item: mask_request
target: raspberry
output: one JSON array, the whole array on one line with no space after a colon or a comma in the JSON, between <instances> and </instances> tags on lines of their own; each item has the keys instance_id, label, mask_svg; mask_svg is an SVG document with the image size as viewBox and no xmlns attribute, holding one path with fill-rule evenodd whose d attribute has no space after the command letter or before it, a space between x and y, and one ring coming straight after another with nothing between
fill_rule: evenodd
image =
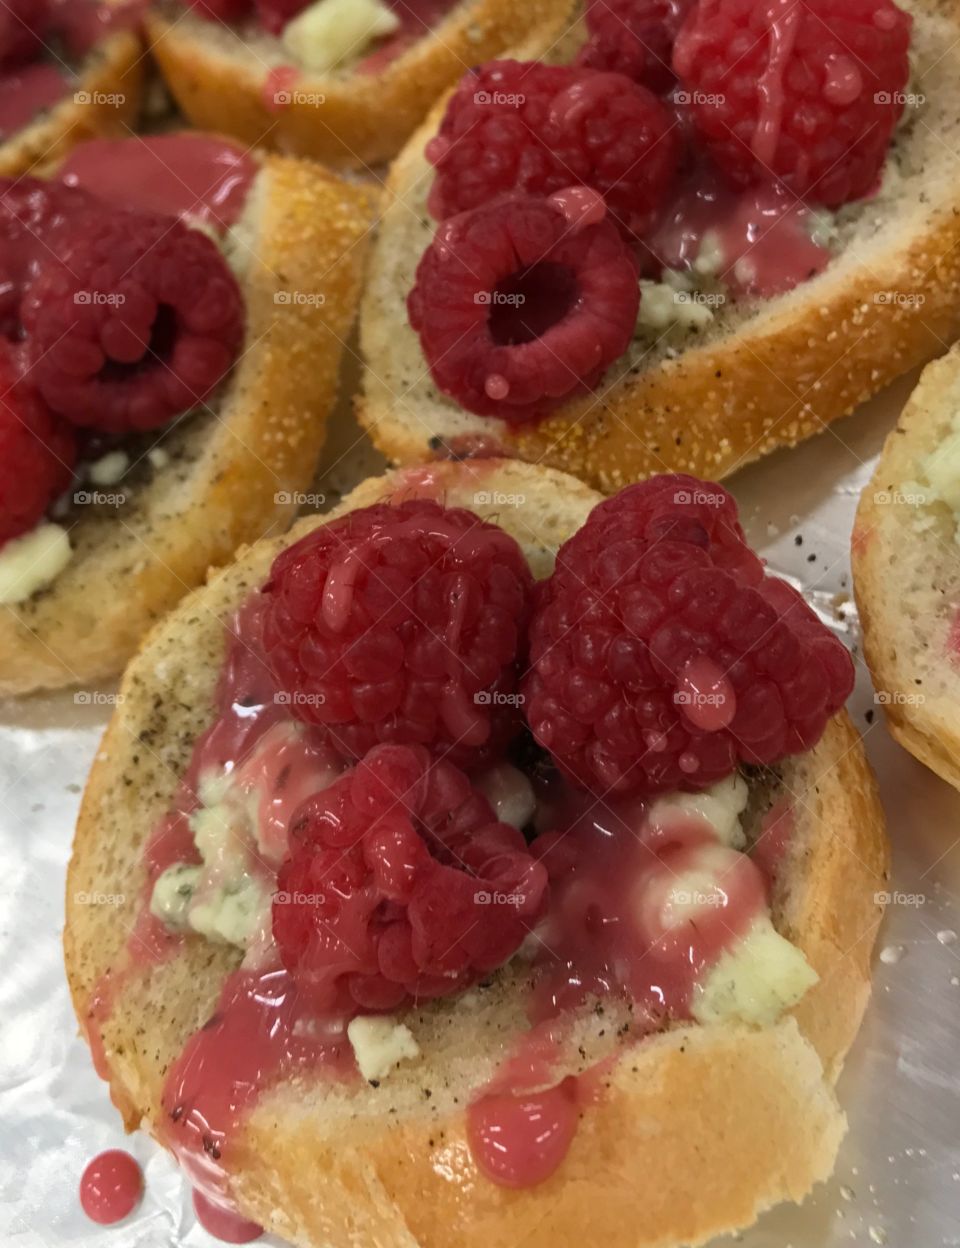
<instances>
[{"instance_id":1,"label":"raspberry","mask_svg":"<svg viewBox=\"0 0 960 1248\"><path fill-rule=\"evenodd\" d=\"M868 195L876 185L893 132L903 110L903 92L909 77L908 53L913 19L888 0L809 0L787 7L779 0L700 0L675 42L674 67L688 96L701 142L725 176L740 187L776 177L796 194L831 207Z\"/></svg>"},{"instance_id":2,"label":"raspberry","mask_svg":"<svg viewBox=\"0 0 960 1248\"><path fill-rule=\"evenodd\" d=\"M437 171L430 197L430 210L439 221L484 204L505 193L519 191L544 197L576 183L590 187L605 196L609 211L628 240L642 238L654 224L672 186L680 152L669 112L651 92L622 76L573 66L557 67L505 60L491 62L467 74L449 103L438 134L428 145L427 154Z\"/></svg>"},{"instance_id":3,"label":"raspberry","mask_svg":"<svg viewBox=\"0 0 960 1248\"><path fill-rule=\"evenodd\" d=\"M739 763L768 764L811 747L853 688L853 665L846 650L787 583L764 575L761 563L745 544L731 496L719 486L684 477L664 477L636 485L597 507L582 530L559 551L556 570L539 594L530 632L530 672L522 686L532 733L573 781L599 794L703 789L734 771Z\"/></svg>"},{"instance_id":4,"label":"raspberry","mask_svg":"<svg viewBox=\"0 0 960 1248\"><path fill-rule=\"evenodd\" d=\"M470 411L519 423L542 416L572 395L596 385L605 369L626 351L633 336L639 302L638 272L629 250L609 220L572 228L568 217L548 200L512 196L443 222L421 260L408 304L410 323L417 332L436 385Z\"/></svg>"},{"instance_id":5,"label":"raspberry","mask_svg":"<svg viewBox=\"0 0 960 1248\"><path fill-rule=\"evenodd\" d=\"M255 0L255 6L261 26L270 33L274 35L279 35L288 23L300 13L312 0Z\"/></svg>"},{"instance_id":6,"label":"raspberry","mask_svg":"<svg viewBox=\"0 0 960 1248\"><path fill-rule=\"evenodd\" d=\"M243 299L239 287L214 242L200 233L165 217L118 211L80 224L70 221L52 234L50 248L57 256L42 260L23 297L21 314L37 385L50 406L75 424L113 433L150 430L204 402L232 365L242 343L244 319Z\"/></svg>"},{"instance_id":7,"label":"raspberry","mask_svg":"<svg viewBox=\"0 0 960 1248\"><path fill-rule=\"evenodd\" d=\"M68 221L79 222L82 216L103 216L103 204L85 192L59 183L30 178L10 179L0 179L0 334L11 339L21 336L20 307L24 288L40 259L49 255L46 239Z\"/></svg>"},{"instance_id":8,"label":"raspberry","mask_svg":"<svg viewBox=\"0 0 960 1248\"><path fill-rule=\"evenodd\" d=\"M351 1013L391 1009L408 1002L452 995L509 960L542 912L546 898L546 868L530 857L522 834L508 824L497 822L489 803L450 762L432 760L426 748L383 744L373 750L351 771L302 805L291 820L291 852L280 869L273 907L273 929L283 962L320 1007Z\"/></svg>"},{"instance_id":9,"label":"raspberry","mask_svg":"<svg viewBox=\"0 0 960 1248\"><path fill-rule=\"evenodd\" d=\"M72 431L58 420L21 379L14 351L8 345L0 349L0 544L31 530L42 518L49 504L69 486L76 457L76 447Z\"/></svg>"},{"instance_id":10,"label":"raspberry","mask_svg":"<svg viewBox=\"0 0 960 1248\"><path fill-rule=\"evenodd\" d=\"M676 80L670 63L674 41L693 0L589 0L586 16L589 38L578 54L577 63L592 69L621 73L660 95L669 91Z\"/></svg>"},{"instance_id":11,"label":"raspberry","mask_svg":"<svg viewBox=\"0 0 960 1248\"><path fill-rule=\"evenodd\" d=\"M0 6L0 68L8 70L29 61L39 54L51 24L51 0L5 0Z\"/></svg>"},{"instance_id":12,"label":"raspberry","mask_svg":"<svg viewBox=\"0 0 960 1248\"><path fill-rule=\"evenodd\" d=\"M513 706L519 653L529 613L528 604L532 578L520 548L509 535L471 513L424 500L367 507L318 528L277 557L266 588L265 648L279 688L285 692L293 713L307 722L329 725L332 741L348 759L360 757L381 741L431 745L467 763L505 741L517 725Z\"/></svg>"}]
</instances>

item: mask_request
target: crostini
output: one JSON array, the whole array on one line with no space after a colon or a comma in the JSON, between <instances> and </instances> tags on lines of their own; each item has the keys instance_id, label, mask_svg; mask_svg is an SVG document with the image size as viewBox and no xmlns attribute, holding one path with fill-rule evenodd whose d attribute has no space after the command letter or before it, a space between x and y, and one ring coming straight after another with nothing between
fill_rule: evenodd
<instances>
[{"instance_id":1,"label":"crostini","mask_svg":"<svg viewBox=\"0 0 960 1248\"><path fill-rule=\"evenodd\" d=\"M301 505L322 448L326 418L336 394L340 358L359 298L366 238L376 211L375 192L340 180L306 161L246 152L231 142L193 132L123 140L96 140L76 148L49 180L21 178L2 187L4 315L0 532L0 692L7 694L94 681L119 672L148 627L240 544L286 527Z\"/></svg>"},{"instance_id":2,"label":"crostini","mask_svg":"<svg viewBox=\"0 0 960 1248\"><path fill-rule=\"evenodd\" d=\"M340 167L375 166L394 156L437 99L471 65L500 53L538 31L551 43L568 27L575 0L378 0L167 0L152 7L145 22L153 52L177 104L194 125L287 153L312 157Z\"/></svg>"},{"instance_id":3,"label":"crostini","mask_svg":"<svg viewBox=\"0 0 960 1248\"><path fill-rule=\"evenodd\" d=\"M139 27L143 5L131 0L7 0L0 12L0 177L13 176L52 165L75 145L97 135L125 134L135 125L139 114L145 69L144 50Z\"/></svg>"},{"instance_id":4,"label":"crostini","mask_svg":"<svg viewBox=\"0 0 960 1248\"><path fill-rule=\"evenodd\" d=\"M956 13L944 4L825 0L789 6L737 0L701 0L695 4L597 0L565 41L542 44L543 62L505 60L476 68L413 137L394 165L361 315L361 342L368 364L357 412L377 445L396 463L483 449L565 469L606 492L658 471L679 470L717 479L759 456L817 433L907 370L938 355L960 332L960 222L955 171L941 156L944 137L958 134Z\"/></svg>"},{"instance_id":5,"label":"crostini","mask_svg":"<svg viewBox=\"0 0 960 1248\"><path fill-rule=\"evenodd\" d=\"M861 495L852 540L854 587L862 627L864 654L875 685L875 701L884 713L890 732L903 746L945 780L960 789L960 736L956 724L960 654L960 555L957 544L960 431L956 422L960 404L960 357L955 347L948 355L928 366L887 441L872 477Z\"/></svg>"},{"instance_id":6,"label":"crostini","mask_svg":"<svg viewBox=\"0 0 960 1248\"><path fill-rule=\"evenodd\" d=\"M131 665L83 800L67 885L66 964L76 1012L127 1128L144 1126L177 1155L204 1208L259 1224L305 1248L411 1243L429 1247L605 1242L613 1248L696 1243L745 1226L776 1201L800 1199L830 1173L846 1125L833 1086L864 1012L889 857L882 815L860 741L841 707L853 681L850 657L792 589L769 575L747 546L727 491L684 476L659 477L607 501L572 477L516 461L482 459L399 471L363 483L330 517L301 520L288 536L256 544L160 623ZM119 909L78 904L95 892L121 898Z\"/></svg>"}]
</instances>

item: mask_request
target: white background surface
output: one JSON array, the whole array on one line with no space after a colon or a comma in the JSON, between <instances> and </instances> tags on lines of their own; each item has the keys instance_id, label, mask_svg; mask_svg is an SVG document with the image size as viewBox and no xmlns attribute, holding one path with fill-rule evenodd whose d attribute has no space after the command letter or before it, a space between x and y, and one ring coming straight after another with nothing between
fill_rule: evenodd
<instances>
[{"instance_id":1,"label":"white background surface","mask_svg":"<svg viewBox=\"0 0 960 1248\"><path fill-rule=\"evenodd\" d=\"M187 1189L172 1161L142 1135L125 1141L117 1117L78 1037L60 962L64 875L81 788L110 707L78 704L69 693L0 705L0 1243L16 1248L188 1246L217 1243L196 1225ZM775 1209L739 1240L749 1248L837 1248L841 1245L886 1243L896 1248L960 1247L960 943L942 944L936 934L960 928L960 797L891 742L878 711L871 726L864 717L875 703L861 663L852 711L882 785L894 848L893 889L923 897L923 904L891 906L878 947L903 948L899 962L876 962L873 1004L839 1087L851 1124L834 1178L801 1207ZM850 596L848 545L856 499L909 387L905 381L856 416L794 451L777 455L731 481L749 537L775 570L796 577L821 612L853 648L859 643ZM97 1228L82 1216L76 1190L84 1166L100 1149L128 1147L145 1165L146 1195L137 1213L116 1229ZM334 480L350 479L355 451L337 463ZM352 444L349 432L340 435L341 451Z\"/></svg>"}]
</instances>

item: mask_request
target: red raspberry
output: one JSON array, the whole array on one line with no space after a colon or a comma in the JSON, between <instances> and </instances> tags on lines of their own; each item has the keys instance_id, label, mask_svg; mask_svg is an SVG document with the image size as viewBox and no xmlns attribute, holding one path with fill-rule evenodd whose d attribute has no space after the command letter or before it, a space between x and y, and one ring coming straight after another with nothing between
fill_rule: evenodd
<instances>
[{"instance_id":1,"label":"red raspberry","mask_svg":"<svg viewBox=\"0 0 960 1248\"><path fill-rule=\"evenodd\" d=\"M208 237L168 218L133 212L109 212L98 221L68 222L51 236L51 255L44 259L23 295L22 316L37 386L51 407L77 425L114 433L153 429L203 403L231 367L243 341L244 311L242 293L217 247Z\"/></svg>"},{"instance_id":2,"label":"red raspberry","mask_svg":"<svg viewBox=\"0 0 960 1248\"><path fill-rule=\"evenodd\" d=\"M671 117L661 102L643 87L618 74L601 73L575 66L559 66L495 60L467 74L449 103L438 134L428 145L427 155L437 169L429 206L439 221L513 191L545 196L575 184L586 185L605 196L609 211L626 237L639 240L652 228L671 188L678 164L679 147Z\"/></svg>"},{"instance_id":3,"label":"red raspberry","mask_svg":"<svg viewBox=\"0 0 960 1248\"><path fill-rule=\"evenodd\" d=\"M436 385L470 411L519 423L541 417L573 395L595 386L606 368L626 352L634 333L639 302L638 270L628 248L609 220L572 228L568 217L548 200L512 197L444 221L420 262L408 303L409 321L418 334Z\"/></svg>"},{"instance_id":4,"label":"red raspberry","mask_svg":"<svg viewBox=\"0 0 960 1248\"><path fill-rule=\"evenodd\" d=\"M382 504L359 510L318 528L277 557L264 591L268 598L264 634L267 657L294 714L308 722L329 725L332 741L348 759L360 757L381 741L431 745L467 763L504 741L515 727L516 666L527 621L531 575L519 546L508 534L465 510L447 509L433 501L413 500L394 505Z\"/></svg>"},{"instance_id":5,"label":"red raspberry","mask_svg":"<svg viewBox=\"0 0 960 1248\"><path fill-rule=\"evenodd\" d=\"M27 532L40 522L49 504L66 489L70 482L76 457L76 447L72 431L52 414L42 401L21 379L15 352L5 344L0 350L0 544Z\"/></svg>"},{"instance_id":6,"label":"red raspberry","mask_svg":"<svg viewBox=\"0 0 960 1248\"><path fill-rule=\"evenodd\" d=\"M51 24L51 0L5 0L0 6L0 68L9 70L31 60L40 53Z\"/></svg>"},{"instance_id":7,"label":"red raspberry","mask_svg":"<svg viewBox=\"0 0 960 1248\"><path fill-rule=\"evenodd\" d=\"M0 178L0 334L11 339L21 335L20 308L24 287L41 259L51 255L46 242L54 230L58 230L68 222L75 223L84 215L101 217L104 205L85 192L59 183L30 178Z\"/></svg>"},{"instance_id":8,"label":"red raspberry","mask_svg":"<svg viewBox=\"0 0 960 1248\"><path fill-rule=\"evenodd\" d=\"M306 801L291 821L291 852L280 869L273 907L273 929L283 963L310 992L319 1007L353 1014L453 994L508 961L542 913L546 897L546 868L530 856L521 832L497 821L487 801L452 763L432 760L426 747L380 745L329 788Z\"/></svg>"},{"instance_id":9,"label":"red raspberry","mask_svg":"<svg viewBox=\"0 0 960 1248\"><path fill-rule=\"evenodd\" d=\"M720 486L683 477L666 477L639 484L597 507L582 530L560 550L554 576L541 588L530 632L531 670L523 685L528 722L535 736L572 780L593 792L648 793L676 789L701 790L733 772L739 763L769 764L812 747L853 688L853 665L846 650L787 583L764 575L761 563L744 542L732 497Z\"/></svg>"},{"instance_id":10,"label":"red raspberry","mask_svg":"<svg viewBox=\"0 0 960 1248\"><path fill-rule=\"evenodd\" d=\"M877 183L895 127L903 111L903 93L908 81L912 19L890 0L809 0L791 5L781 0L700 0L677 38L673 64L685 90L701 141L724 175L742 187L774 177L808 200L834 206L868 195Z\"/></svg>"},{"instance_id":11,"label":"red raspberry","mask_svg":"<svg viewBox=\"0 0 960 1248\"><path fill-rule=\"evenodd\" d=\"M252 6L252 0L187 0L187 5L199 16L209 20L227 23L234 23L243 21L250 13Z\"/></svg>"},{"instance_id":12,"label":"red raspberry","mask_svg":"<svg viewBox=\"0 0 960 1248\"><path fill-rule=\"evenodd\" d=\"M300 13L313 0L255 0L255 6L261 26L270 33L274 35L279 35L288 23Z\"/></svg>"},{"instance_id":13,"label":"red raspberry","mask_svg":"<svg viewBox=\"0 0 960 1248\"><path fill-rule=\"evenodd\" d=\"M578 54L577 63L592 69L622 73L658 94L669 92L675 81L671 63L673 43L693 0L589 0L586 15L589 38Z\"/></svg>"}]
</instances>

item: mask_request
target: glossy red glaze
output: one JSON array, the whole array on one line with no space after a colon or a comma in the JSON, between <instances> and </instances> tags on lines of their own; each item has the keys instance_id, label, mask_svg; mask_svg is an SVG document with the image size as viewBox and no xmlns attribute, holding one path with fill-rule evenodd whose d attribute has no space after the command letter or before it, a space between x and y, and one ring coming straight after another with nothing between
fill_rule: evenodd
<instances>
[{"instance_id":1,"label":"glossy red glaze","mask_svg":"<svg viewBox=\"0 0 960 1248\"><path fill-rule=\"evenodd\" d=\"M79 187L111 203L138 210L191 219L225 230L239 219L258 168L257 162L239 146L219 138L190 132L145 136L118 140L96 139L77 146L64 161L58 177L69 186Z\"/></svg>"},{"instance_id":2,"label":"glossy red glaze","mask_svg":"<svg viewBox=\"0 0 960 1248\"><path fill-rule=\"evenodd\" d=\"M0 138L4 138L17 132L35 119L37 115L50 108L68 95L72 89L71 80L60 67L43 62L23 66L15 72L0 76Z\"/></svg>"},{"instance_id":3,"label":"glossy red glaze","mask_svg":"<svg viewBox=\"0 0 960 1248\"><path fill-rule=\"evenodd\" d=\"M794 195L775 185L763 186L740 192L727 188L716 174L702 165L691 173L648 244L650 252L666 267L683 270L693 266L708 232L719 244L724 258L716 274L734 293L769 297L791 289L825 269L832 254L812 240L809 227L810 212Z\"/></svg>"},{"instance_id":4,"label":"glossy red glaze","mask_svg":"<svg viewBox=\"0 0 960 1248\"><path fill-rule=\"evenodd\" d=\"M259 1239L263 1233L263 1228L256 1223L246 1219L230 1208L212 1201L201 1192L195 1190L192 1197L195 1212L200 1223L209 1234L224 1242L232 1244L245 1244Z\"/></svg>"},{"instance_id":5,"label":"glossy red glaze","mask_svg":"<svg viewBox=\"0 0 960 1248\"><path fill-rule=\"evenodd\" d=\"M80 1181L80 1199L83 1210L92 1221L105 1225L116 1223L128 1216L140 1201L143 1190L143 1177L139 1164L133 1156L122 1150L108 1150L98 1155L87 1166Z\"/></svg>"}]
</instances>

